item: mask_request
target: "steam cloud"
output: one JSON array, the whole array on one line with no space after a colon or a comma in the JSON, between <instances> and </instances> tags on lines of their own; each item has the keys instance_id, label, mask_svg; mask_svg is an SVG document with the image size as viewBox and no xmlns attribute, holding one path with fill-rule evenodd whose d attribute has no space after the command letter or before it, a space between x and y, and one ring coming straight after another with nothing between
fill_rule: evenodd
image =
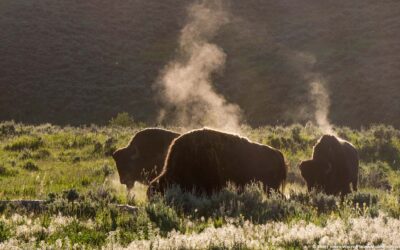
<instances>
[{"instance_id":1,"label":"steam cloud","mask_svg":"<svg viewBox=\"0 0 400 250\"><path fill-rule=\"evenodd\" d=\"M223 0L204 0L191 5L188 11L188 22L182 30L179 41L179 56L173 61L168 64L162 73L160 79L157 84L161 91L161 99L164 106L160 113L159 122L171 122L178 126L182 126L189 129L201 126L210 126L219 129L228 130L236 132L240 131L241 109L236 105L228 103L224 97L216 93L213 86L211 78L213 73L220 72L225 64L226 59L226 55L221 48L216 45L209 42L217 33L221 27L229 22L229 17L223 5Z\"/></svg>"},{"instance_id":2,"label":"steam cloud","mask_svg":"<svg viewBox=\"0 0 400 250\"><path fill-rule=\"evenodd\" d=\"M333 127L328 118L331 103L330 102L330 97L328 89L326 87L326 82L324 78L320 73L316 73L313 69L316 62L316 58L311 54L298 52L296 53L290 53L290 54L294 61L294 66L302 73L304 78L309 85L309 93L313 104L312 107L308 107L307 109L311 108L313 113L311 118L314 119L318 127L326 134L335 134Z\"/></svg>"},{"instance_id":3,"label":"steam cloud","mask_svg":"<svg viewBox=\"0 0 400 250\"><path fill-rule=\"evenodd\" d=\"M311 96L314 102L315 110L315 119L317 123L317 124L324 133L330 134L334 134L334 131L328 117L330 105L330 97L327 90L325 86L325 81L320 79L316 79L310 83L311 92Z\"/></svg>"}]
</instances>

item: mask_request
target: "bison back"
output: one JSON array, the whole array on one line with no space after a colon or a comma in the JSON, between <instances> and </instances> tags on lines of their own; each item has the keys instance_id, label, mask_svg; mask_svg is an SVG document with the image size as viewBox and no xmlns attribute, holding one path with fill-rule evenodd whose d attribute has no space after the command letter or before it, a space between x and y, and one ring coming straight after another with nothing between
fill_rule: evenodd
<instances>
[{"instance_id":1,"label":"bison back","mask_svg":"<svg viewBox=\"0 0 400 250\"><path fill-rule=\"evenodd\" d=\"M229 181L239 185L243 185L252 181L261 181L267 187L277 189L286 177L286 166L284 162L283 155L278 151L270 147L250 142L246 139L241 137L212 130L197 130L177 138L172 144L165 162L163 176L159 178L164 178L163 182L174 183L179 185L185 189L200 189L209 193L222 188Z\"/></svg>"}]
</instances>

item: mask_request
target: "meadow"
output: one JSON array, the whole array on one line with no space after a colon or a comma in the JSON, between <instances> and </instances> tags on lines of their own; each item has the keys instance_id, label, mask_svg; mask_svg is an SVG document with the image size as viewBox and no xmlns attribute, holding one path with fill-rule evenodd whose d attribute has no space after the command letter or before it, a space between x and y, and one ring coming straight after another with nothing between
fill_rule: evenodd
<instances>
[{"instance_id":1,"label":"meadow","mask_svg":"<svg viewBox=\"0 0 400 250\"><path fill-rule=\"evenodd\" d=\"M1 122L0 127L0 200L45 200L45 206L29 207L8 203L0 203L0 249L117 249L121 248L138 249L295 249L304 247L363 246L400 247L400 135L400 130L384 125L377 125L357 130L344 127L335 127L335 132L341 137L353 143L359 152L361 162L359 178L359 190L343 198L307 191L297 168L300 161L310 158L313 146L323 133L313 124L254 128L242 126L242 135L254 141L281 149L289 166L289 173L284 195L274 194L267 195L257 182L250 184L240 191L230 183L226 188L210 197L196 196L173 187L163 196L157 196L148 202L145 195L146 186L138 184L130 191L120 184L111 153L117 148L126 145L134 133L144 128L144 124L119 124L115 122L107 126L61 127L49 124L37 125L26 125L13 122ZM118 209L118 204L127 204L137 207L136 211ZM181 132L182 128L168 128Z\"/></svg>"}]
</instances>

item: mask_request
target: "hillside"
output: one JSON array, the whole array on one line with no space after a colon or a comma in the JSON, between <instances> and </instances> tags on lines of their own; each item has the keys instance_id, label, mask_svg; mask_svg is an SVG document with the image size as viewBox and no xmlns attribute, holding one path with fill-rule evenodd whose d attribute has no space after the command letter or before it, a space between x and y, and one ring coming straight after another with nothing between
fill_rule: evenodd
<instances>
[{"instance_id":1,"label":"hillside","mask_svg":"<svg viewBox=\"0 0 400 250\"><path fill-rule=\"evenodd\" d=\"M317 74L325 79L331 98L330 120L335 124L357 127L374 123L384 123L400 127L400 97L400 44L400 2L393 0L382 1L362 0L357 1L317 0L294 1L252 0L232 0L229 5L232 21L223 28L214 40L227 54L227 61L223 73L215 76L215 89L228 100L239 105L251 125L303 122L313 118L308 75ZM50 122L60 124L104 123L120 112L127 111L137 120L153 123L160 108L156 90L152 87L165 65L175 56L180 30L185 24L188 1L179 0L163 1L152 0L98 1L3 0L0 4L0 120L14 120L32 123ZM300 55L308 55L315 58L315 63L310 63Z\"/></svg>"}]
</instances>

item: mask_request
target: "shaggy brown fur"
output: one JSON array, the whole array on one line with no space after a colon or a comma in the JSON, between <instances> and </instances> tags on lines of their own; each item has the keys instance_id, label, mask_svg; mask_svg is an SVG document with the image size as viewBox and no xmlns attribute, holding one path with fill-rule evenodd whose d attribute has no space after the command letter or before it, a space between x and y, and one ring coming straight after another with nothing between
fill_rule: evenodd
<instances>
[{"instance_id":1,"label":"shaggy brown fur","mask_svg":"<svg viewBox=\"0 0 400 250\"><path fill-rule=\"evenodd\" d=\"M321 189L329 194L346 194L351 192L350 186L350 182L353 190L357 190L358 171L359 165L359 159L357 151L353 145L346 141L331 135L323 135L315 146L314 146L313 159L301 163L299 167L303 177L307 183L308 189L317 188Z\"/></svg>"},{"instance_id":2,"label":"shaggy brown fur","mask_svg":"<svg viewBox=\"0 0 400 250\"><path fill-rule=\"evenodd\" d=\"M168 148L170 144L179 134L171 131L155 128L148 128L136 133L128 145L124 148L119 149L112 154L115 161L119 175L121 184L125 184L128 188L132 188L136 180L137 181L147 184L161 172L166 154L167 154Z\"/></svg>"},{"instance_id":3,"label":"shaggy brown fur","mask_svg":"<svg viewBox=\"0 0 400 250\"><path fill-rule=\"evenodd\" d=\"M287 169L283 155L280 151L271 147L251 142L244 138L238 136L209 129L201 129L189 132L179 137L172 142L165 163L163 171L157 178L150 183L148 195L150 196L155 192L159 192L163 193L167 187L174 184L179 185L182 189L190 191L194 190L208 194L218 190L225 186L227 182L231 182L239 186L242 186L252 181L261 181L266 188L277 190L283 185L287 174Z\"/></svg>"}]
</instances>

